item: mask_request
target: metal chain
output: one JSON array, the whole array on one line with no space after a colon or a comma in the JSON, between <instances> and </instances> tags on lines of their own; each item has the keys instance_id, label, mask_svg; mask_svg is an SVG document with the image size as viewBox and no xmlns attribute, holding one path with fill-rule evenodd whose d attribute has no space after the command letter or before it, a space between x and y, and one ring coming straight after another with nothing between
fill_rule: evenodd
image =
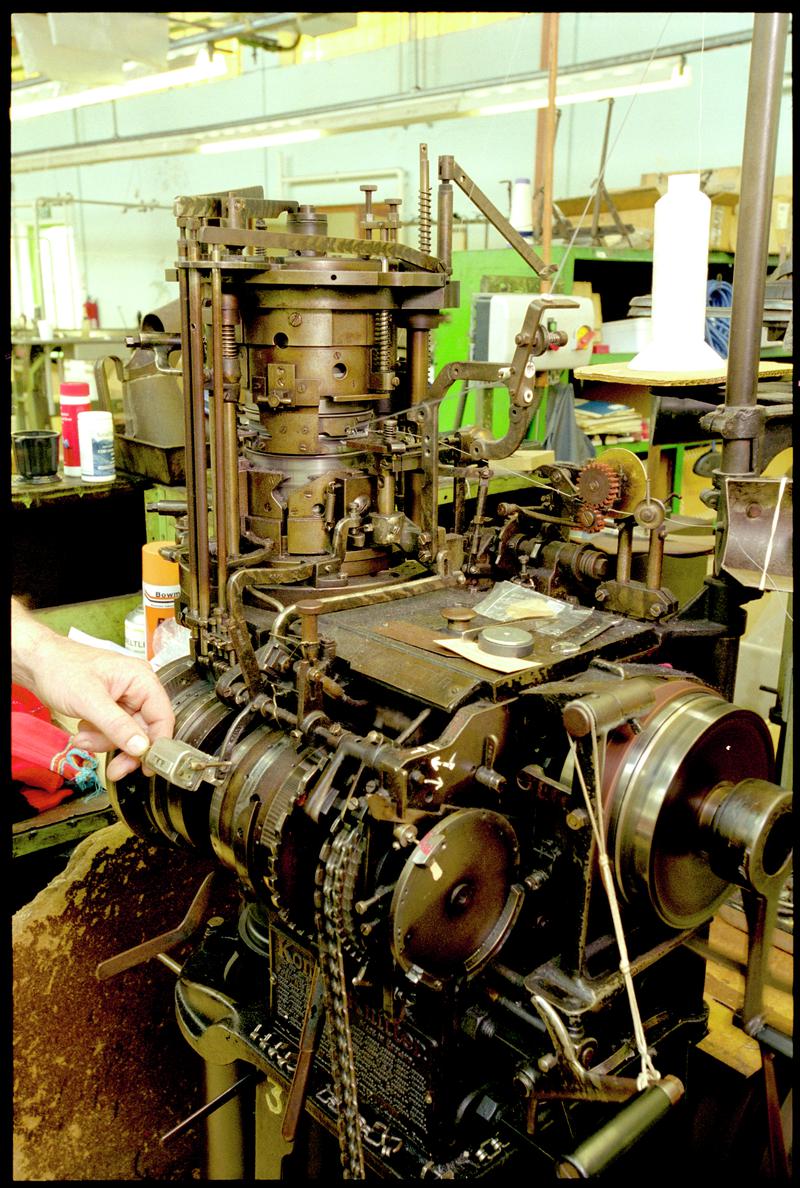
<instances>
[{"instance_id":1,"label":"metal chain","mask_svg":"<svg viewBox=\"0 0 800 1188\"><path fill-rule=\"evenodd\" d=\"M323 850L317 876L318 889L315 895L320 967L328 1022L331 1068L337 1103L337 1120L341 1159L344 1179L364 1179L364 1161L347 993L347 982L341 938L337 925L337 905L342 902L348 870L348 843L351 839L351 831L340 829Z\"/></svg>"}]
</instances>

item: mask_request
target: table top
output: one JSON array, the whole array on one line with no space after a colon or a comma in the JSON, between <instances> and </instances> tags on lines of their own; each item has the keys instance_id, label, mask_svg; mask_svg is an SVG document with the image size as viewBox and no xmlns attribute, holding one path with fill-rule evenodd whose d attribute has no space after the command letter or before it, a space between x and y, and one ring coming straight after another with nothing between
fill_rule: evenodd
<instances>
[{"instance_id":1,"label":"table top","mask_svg":"<svg viewBox=\"0 0 800 1188\"><path fill-rule=\"evenodd\" d=\"M644 386L649 388L658 387L707 386L724 383L727 377L727 361L723 361L719 371L685 372L648 372L631 370L629 363L599 364L574 369L574 377L580 380L619 383ZM792 364L773 360L759 362L759 379L780 378L790 379L792 375Z\"/></svg>"}]
</instances>

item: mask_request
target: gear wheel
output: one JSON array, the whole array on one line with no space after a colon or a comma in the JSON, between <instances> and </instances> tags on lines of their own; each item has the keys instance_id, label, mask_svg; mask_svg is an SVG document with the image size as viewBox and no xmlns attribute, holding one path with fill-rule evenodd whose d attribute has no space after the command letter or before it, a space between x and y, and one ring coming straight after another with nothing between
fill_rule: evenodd
<instances>
[{"instance_id":1,"label":"gear wheel","mask_svg":"<svg viewBox=\"0 0 800 1188\"><path fill-rule=\"evenodd\" d=\"M606 509L611 508L620 495L622 486L620 473L617 469L596 458L584 464L577 478L578 493L585 504L594 509Z\"/></svg>"}]
</instances>

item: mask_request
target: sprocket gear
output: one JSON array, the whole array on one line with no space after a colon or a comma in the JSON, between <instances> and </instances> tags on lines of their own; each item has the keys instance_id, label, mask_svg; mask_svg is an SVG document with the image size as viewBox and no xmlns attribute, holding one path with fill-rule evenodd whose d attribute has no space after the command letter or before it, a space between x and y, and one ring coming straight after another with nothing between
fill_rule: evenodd
<instances>
[{"instance_id":1,"label":"sprocket gear","mask_svg":"<svg viewBox=\"0 0 800 1188\"><path fill-rule=\"evenodd\" d=\"M577 488L582 501L591 509L610 509L620 496L622 488L621 476L617 469L599 459L593 459L583 465L577 479Z\"/></svg>"}]
</instances>

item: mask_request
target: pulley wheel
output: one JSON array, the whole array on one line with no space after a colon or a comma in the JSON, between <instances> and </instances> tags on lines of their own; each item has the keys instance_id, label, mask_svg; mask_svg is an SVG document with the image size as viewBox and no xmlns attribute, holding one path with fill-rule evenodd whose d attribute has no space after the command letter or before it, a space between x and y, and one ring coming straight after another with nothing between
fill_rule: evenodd
<instances>
[{"instance_id":1,"label":"pulley wheel","mask_svg":"<svg viewBox=\"0 0 800 1188\"><path fill-rule=\"evenodd\" d=\"M522 889L513 885L518 863L519 847L516 835L506 818L487 810L467 809L456 811L439 822L418 842L403 868L395 888L390 911L393 955L410 978L438 988L447 977L475 973L498 951L509 932L521 905Z\"/></svg>"},{"instance_id":2,"label":"pulley wheel","mask_svg":"<svg viewBox=\"0 0 800 1188\"><path fill-rule=\"evenodd\" d=\"M711 917L730 892L730 884L712 871L698 819L700 807L710 791L725 780L735 784L745 778L772 780L774 767L772 739L764 722L757 714L731 705L712 690L683 681L666 681L657 694L656 706L641 723L641 733L611 736L605 758L604 796L608 826L608 846L622 895L631 904L645 896L661 921L677 929L691 928Z\"/></svg>"}]
</instances>

